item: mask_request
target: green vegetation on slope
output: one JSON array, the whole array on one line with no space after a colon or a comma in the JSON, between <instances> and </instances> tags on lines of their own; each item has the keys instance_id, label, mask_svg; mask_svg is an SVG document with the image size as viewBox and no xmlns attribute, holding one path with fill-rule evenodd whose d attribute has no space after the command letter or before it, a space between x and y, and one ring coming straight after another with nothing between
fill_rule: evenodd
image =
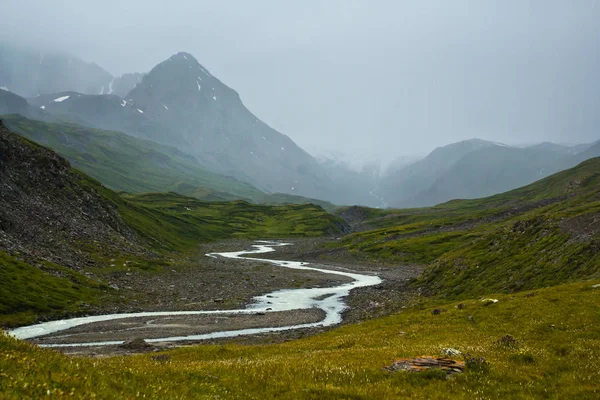
<instances>
[{"instance_id":1,"label":"green vegetation on slope","mask_svg":"<svg viewBox=\"0 0 600 400\"><path fill-rule=\"evenodd\" d=\"M261 204L269 205L292 204L312 204L317 205L321 207L326 211L331 212L335 210L337 206L327 201L315 199L308 198L301 196L282 193L274 193L270 194L265 194L258 198L257 197L257 202Z\"/></svg>"},{"instance_id":2,"label":"green vegetation on slope","mask_svg":"<svg viewBox=\"0 0 600 400\"><path fill-rule=\"evenodd\" d=\"M350 235L331 247L344 247L352 253L374 259L400 263L415 263L429 266L416 282L430 294L438 296L464 297L499 291L509 292L557 284L578 279L599 277L600 271L600 157L586 161L578 166L523 188L485 199L456 201L425 209L399 210L363 212L366 219L362 223L375 229Z\"/></svg>"},{"instance_id":3,"label":"green vegetation on slope","mask_svg":"<svg viewBox=\"0 0 600 400\"><path fill-rule=\"evenodd\" d=\"M0 394L6 399L55 395L83 397L124 398L142 397L151 398L242 398L321 399L426 398L430 399L517 398L563 398L596 399L600 394L600 310L598 299L600 288L593 288L595 281L559 286L530 293L494 296L500 302L489 305L478 300L463 301L465 308L459 309L456 303L431 303L418 305L397 315L348 326L315 336L282 344L261 346L211 345L182 348L168 352L162 360L153 360L155 354L97 359L74 358L0 336ZM414 373L384 371L382 367L391 364L396 358L438 354L446 347L455 348L474 357L485 357L488 368L471 369L450 379L436 372ZM510 334L516 341L503 346L501 338ZM433 307L443 310L439 315L432 315Z\"/></svg>"},{"instance_id":4,"label":"green vegetation on slope","mask_svg":"<svg viewBox=\"0 0 600 400\"><path fill-rule=\"evenodd\" d=\"M48 316L62 316L66 312L81 311L88 305L96 303L108 291L108 286L93 281L81 274L64 267L47 262L34 266L18 260L0 250L0 326L10 326L35 322L37 315L42 314Z\"/></svg>"},{"instance_id":5,"label":"green vegetation on slope","mask_svg":"<svg viewBox=\"0 0 600 400\"><path fill-rule=\"evenodd\" d=\"M14 132L50 148L69 160L73 166L99 181L113 190L134 193L159 192L173 192L207 201L247 200L256 203L269 205L290 204L306 204L311 203L320 206L330 212L336 207L327 201L280 193L266 194L249 184L232 177L211 172L199 164L196 159L172 147L130 136L120 132L95 129L71 123L51 123L28 119L18 115L7 115L2 117L5 125Z\"/></svg>"},{"instance_id":6,"label":"green vegetation on slope","mask_svg":"<svg viewBox=\"0 0 600 400\"><path fill-rule=\"evenodd\" d=\"M135 193L172 191L210 201L215 200L248 199L253 200L261 197L263 193L251 185L233 178L211 172L202 167L194 158L172 147L133 137L119 132L100 130L70 123L48 123L29 119L16 115L3 116L3 123L12 131L52 149L69 160L74 167L97 179L111 189Z\"/></svg>"},{"instance_id":7,"label":"green vegetation on slope","mask_svg":"<svg viewBox=\"0 0 600 400\"><path fill-rule=\"evenodd\" d=\"M230 202L203 202L196 199L179 195L175 193L152 193L139 195L122 195L123 202L119 209L125 221L144 237L148 238L155 248L166 247L174 249L184 249L199 243L228 238L279 238L321 236L329 234L338 234L343 223L340 219L328 213L320 207L312 204L268 206L251 204L241 200Z\"/></svg>"}]
</instances>

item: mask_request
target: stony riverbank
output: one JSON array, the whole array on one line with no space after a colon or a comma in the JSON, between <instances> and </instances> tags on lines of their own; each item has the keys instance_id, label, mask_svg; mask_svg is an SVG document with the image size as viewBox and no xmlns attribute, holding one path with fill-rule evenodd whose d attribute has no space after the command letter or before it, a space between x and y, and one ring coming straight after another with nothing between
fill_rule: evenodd
<instances>
[{"instance_id":1,"label":"stony riverbank","mask_svg":"<svg viewBox=\"0 0 600 400\"><path fill-rule=\"evenodd\" d=\"M131 292L137 293L135 300L128 304L114 305L103 313L118 312L179 310L204 310L244 308L254 296L285 288L329 287L352 281L344 276L325 274L313 271L301 271L278 267L265 262L248 260L234 260L201 256L195 265L191 262L160 274L144 274L140 272L114 277L113 285L123 288L131 297ZM399 311L412 295L407 290L407 281L419 273L418 269L384 265L372 265L345 256L335 260L330 257L325 264L319 257L319 250L324 241L319 239L287 240L294 245L276 248L276 252L257 255L262 258L311 261L314 267L351 272L364 272L375 273L385 279L379 286L354 289L345 301L350 306L344 313L344 323L355 322ZM255 327L292 325L318 321L320 310L296 310L291 312L229 317L204 316L168 318L153 326L155 319L116 321L98 326L86 326L68 334L90 341L120 339L130 340L140 337L164 337L170 335L184 335L192 331L207 332ZM284 341L323 331L324 327L313 328L224 339L210 339L211 343L220 342L259 343ZM254 241L236 240L203 245L199 253L233 251L250 248ZM62 351L79 354L109 354L138 351L115 346L105 348L93 347L63 348ZM186 343L164 343L152 345L152 350L181 345ZM54 342L62 335L56 334L52 337L41 339L40 343ZM157 332L146 336L151 331Z\"/></svg>"}]
</instances>

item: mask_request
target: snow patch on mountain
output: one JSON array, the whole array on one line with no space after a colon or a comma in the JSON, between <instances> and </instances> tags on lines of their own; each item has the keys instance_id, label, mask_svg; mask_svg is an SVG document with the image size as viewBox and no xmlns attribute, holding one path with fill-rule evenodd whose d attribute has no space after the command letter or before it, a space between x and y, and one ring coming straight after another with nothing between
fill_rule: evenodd
<instances>
[{"instance_id":1,"label":"snow patch on mountain","mask_svg":"<svg viewBox=\"0 0 600 400\"><path fill-rule=\"evenodd\" d=\"M70 96L68 95L66 96L64 96L54 99L53 102L62 102L70 98Z\"/></svg>"},{"instance_id":2,"label":"snow patch on mountain","mask_svg":"<svg viewBox=\"0 0 600 400\"><path fill-rule=\"evenodd\" d=\"M388 204L383 197L380 196L372 191L370 191L369 194L374 197L380 202L379 206L376 207L379 208L384 208L382 209L388 208L389 205Z\"/></svg>"}]
</instances>

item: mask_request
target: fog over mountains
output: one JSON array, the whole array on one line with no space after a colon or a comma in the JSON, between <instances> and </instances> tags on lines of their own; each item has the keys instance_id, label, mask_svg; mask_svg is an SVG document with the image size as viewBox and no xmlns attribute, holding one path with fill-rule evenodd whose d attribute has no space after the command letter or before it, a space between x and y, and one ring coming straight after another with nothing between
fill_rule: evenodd
<instances>
[{"instance_id":1,"label":"fog over mountains","mask_svg":"<svg viewBox=\"0 0 600 400\"><path fill-rule=\"evenodd\" d=\"M351 160L336 152L329 156L313 157L287 136L273 129L244 106L238 93L209 72L192 54L185 52L176 53L145 73L134 73L121 78L114 78L100 67L71 56L39 53L36 57L30 50L7 46L1 54L0 93L0 114L16 114L45 121L68 121L91 127L117 131L178 148L207 170L248 183L266 193L282 193L324 200L339 204L360 204L378 207L412 207L433 205L454 199L483 197L522 186L572 166L588 158L600 155L594 143L569 146L546 142L523 148L477 139L473 139L437 148L427 156L416 161L401 157L383 168L381 160Z\"/></svg>"},{"instance_id":2,"label":"fog over mountains","mask_svg":"<svg viewBox=\"0 0 600 400\"><path fill-rule=\"evenodd\" d=\"M26 4L9 0L0 33L0 112L48 122L75 123L91 128L111 130L176 148L204 170L248 184L267 194L279 193L329 201L338 204L361 204L376 207L407 207L429 205L461 197L470 198L494 194L535 181L596 154L592 145L600 138L598 104L600 59L598 50L600 7L585 3L569 4L557 1L499 4L462 2L401 3L385 0L376 3L359 0L349 2L308 0L301 5L262 0L255 2L177 1L167 6L135 0L112 8L72 1L55 5L37 0ZM55 21L66 21L60 30Z\"/></svg>"},{"instance_id":3,"label":"fog over mountains","mask_svg":"<svg viewBox=\"0 0 600 400\"><path fill-rule=\"evenodd\" d=\"M113 76L95 63L86 62L78 57L59 52L50 52L43 49L34 49L16 46L10 43L2 42L0 49L0 63L2 67L2 86L25 97L33 97L43 94L54 93L68 90L88 94L112 94L120 96L124 96L140 81L143 74L137 73L128 73L118 77Z\"/></svg>"},{"instance_id":4,"label":"fog over mountains","mask_svg":"<svg viewBox=\"0 0 600 400\"><path fill-rule=\"evenodd\" d=\"M115 80L110 77L109 93L104 94L97 75L92 72L102 69L93 64L78 63L77 80L55 80L54 76L70 76L72 65L68 56L52 56L56 63L37 63L25 50L21 56L14 50L3 55L4 64L13 68L3 68L4 74L0 75L3 89L0 94L3 104L0 112L18 114L31 118L52 121L66 120L91 127L119 131L135 136L174 146L194 157L209 170L247 182L267 193L284 193L326 200L341 204L347 202L380 205L379 200L372 195L378 176L371 171L358 172L344 167L327 166L327 161L318 161L298 146L288 137L274 130L255 116L243 105L238 94L215 77L189 53L181 52L158 64L148 74L130 74L141 78L126 95L120 96L112 91ZM23 96L37 92L26 100L12 92L10 87ZM13 70L21 71L21 76L15 77ZM31 82L29 86L18 85L21 82Z\"/></svg>"}]
</instances>

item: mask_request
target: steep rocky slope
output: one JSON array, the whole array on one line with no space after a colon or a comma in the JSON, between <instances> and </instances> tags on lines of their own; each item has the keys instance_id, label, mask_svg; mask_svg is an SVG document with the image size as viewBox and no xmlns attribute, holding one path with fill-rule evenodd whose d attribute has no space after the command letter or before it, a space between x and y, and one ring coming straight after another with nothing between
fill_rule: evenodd
<instances>
[{"instance_id":1,"label":"steep rocky slope","mask_svg":"<svg viewBox=\"0 0 600 400\"><path fill-rule=\"evenodd\" d=\"M68 162L51 151L19 137L0 124L0 225L0 249L13 253L18 253L30 260L45 259L55 263L80 269L86 259L80 249L84 244L99 243L106 251L133 252L141 251L136 235L122 219L116 206L98 193L99 184L83 175L72 170Z\"/></svg>"}]
</instances>

